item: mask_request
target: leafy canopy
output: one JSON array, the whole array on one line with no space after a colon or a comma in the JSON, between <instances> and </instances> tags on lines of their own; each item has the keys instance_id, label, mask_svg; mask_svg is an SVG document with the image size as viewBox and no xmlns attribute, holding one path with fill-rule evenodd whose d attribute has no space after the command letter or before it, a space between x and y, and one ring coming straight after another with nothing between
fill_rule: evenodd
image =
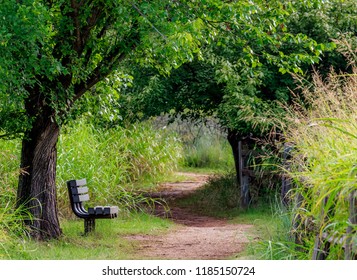
<instances>
[{"instance_id":1,"label":"leafy canopy","mask_svg":"<svg viewBox=\"0 0 357 280\"><path fill-rule=\"evenodd\" d=\"M120 67L124 60L130 58L136 63L154 66L164 73L168 73L172 67L178 66L193 57L199 50L202 26L193 9L188 5L189 1L164 1L94 0L86 1L74 0L70 1L56 0L49 1L41 0L0 0L0 103L0 128L6 135L16 135L27 130L38 116L46 116L59 123L67 119L75 102L79 99L95 85L102 81Z\"/></svg>"},{"instance_id":2,"label":"leafy canopy","mask_svg":"<svg viewBox=\"0 0 357 280\"><path fill-rule=\"evenodd\" d=\"M131 68L134 79L133 87L126 90L126 94L120 104L128 104L129 109L121 107L123 114L141 117L160 114L162 112L179 114L183 117L195 119L208 116L214 116L219 118L222 125L228 128L237 130L242 134L252 133L257 134L263 134L271 128L273 118L281 113L275 101L284 102L289 101L290 93L287 87L291 81L290 73L304 74L307 65L318 63L323 52L334 48L334 44L328 40L318 43L305 34L296 30L290 30L291 20L314 2L317 8L323 1L309 1L309 3L299 3L295 1L207 1L191 1L190 6L195 8L198 17L206 27L206 36L199 52L193 60L172 71L169 77L159 76L153 67Z\"/></svg>"}]
</instances>

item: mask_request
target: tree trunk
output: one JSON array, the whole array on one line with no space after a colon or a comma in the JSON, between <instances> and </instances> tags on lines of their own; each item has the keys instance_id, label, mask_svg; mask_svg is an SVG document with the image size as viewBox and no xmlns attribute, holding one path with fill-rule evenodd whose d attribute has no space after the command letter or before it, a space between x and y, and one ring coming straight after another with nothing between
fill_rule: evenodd
<instances>
[{"instance_id":1,"label":"tree trunk","mask_svg":"<svg viewBox=\"0 0 357 280\"><path fill-rule=\"evenodd\" d=\"M237 183L241 182L240 181L240 175L239 177L240 171L239 152L238 146L239 144L240 139L235 131L234 131L230 129L228 131L227 139L231 147L234 159L236 174Z\"/></svg>"},{"instance_id":2,"label":"tree trunk","mask_svg":"<svg viewBox=\"0 0 357 280\"><path fill-rule=\"evenodd\" d=\"M34 121L32 128L25 136L22 142L21 165L21 173L19 177L18 194L18 206L23 205L30 213L33 219L24 221L29 226L31 236L36 239L41 240L52 238L57 238L61 235L61 231L58 218L56 191L56 186L55 182L56 174L57 149L56 148L59 135L59 126L49 118L39 117Z\"/></svg>"},{"instance_id":3,"label":"tree trunk","mask_svg":"<svg viewBox=\"0 0 357 280\"><path fill-rule=\"evenodd\" d=\"M228 130L227 138L231 146L234 158L236 174L237 181L240 187L241 198L240 201L240 207L243 209L247 209L249 205L250 201L249 188L249 176L245 169L246 165L246 161L243 155L241 142L241 138L236 131L232 130Z\"/></svg>"}]
</instances>

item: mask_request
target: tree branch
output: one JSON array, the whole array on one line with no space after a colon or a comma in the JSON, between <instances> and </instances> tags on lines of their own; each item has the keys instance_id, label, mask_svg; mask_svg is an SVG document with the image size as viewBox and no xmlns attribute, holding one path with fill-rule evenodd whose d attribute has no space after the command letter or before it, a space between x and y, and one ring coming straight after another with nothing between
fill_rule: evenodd
<instances>
[{"instance_id":1,"label":"tree branch","mask_svg":"<svg viewBox=\"0 0 357 280\"><path fill-rule=\"evenodd\" d=\"M87 25L82 28L81 32L82 36L81 47L78 52L78 56L80 56L81 55L90 36L93 27L95 27L98 20L101 16L103 12L103 8L101 7L94 7L91 14L88 18L87 21ZM104 32L103 35L105 34Z\"/></svg>"},{"instance_id":2,"label":"tree branch","mask_svg":"<svg viewBox=\"0 0 357 280\"><path fill-rule=\"evenodd\" d=\"M95 27L98 20L101 16L103 12L103 7L94 6L89 16L86 21L86 25L82 26L81 25L79 16L80 12L79 10L83 7L84 1L77 2L77 0L71 0L71 8L74 10L69 15L72 19L75 29L75 33L76 35L74 45L74 49L79 57L80 57L90 36L91 30ZM85 4L90 6L91 2Z\"/></svg>"},{"instance_id":3,"label":"tree branch","mask_svg":"<svg viewBox=\"0 0 357 280\"><path fill-rule=\"evenodd\" d=\"M95 85L113 72L113 66L119 63L125 59L126 55L125 53L122 53L116 56L113 52L113 57L108 57L104 59L103 60L93 71L86 81L81 82L80 84L76 85L74 91L75 91L75 95L68 105L69 105L69 108L72 107L74 102L83 96L85 92L92 88ZM105 68L109 69L105 72L101 70ZM107 62L110 61L110 63Z\"/></svg>"},{"instance_id":4,"label":"tree branch","mask_svg":"<svg viewBox=\"0 0 357 280\"><path fill-rule=\"evenodd\" d=\"M78 53L81 48L82 43L81 36L81 31L79 19L79 15L78 11L80 6L78 4L76 0L71 0L71 8L73 9L72 18L74 23L76 35L76 38L74 46L75 51Z\"/></svg>"},{"instance_id":5,"label":"tree branch","mask_svg":"<svg viewBox=\"0 0 357 280\"><path fill-rule=\"evenodd\" d=\"M17 135L19 135L25 132L23 131L14 131L16 132L8 133L0 135L0 139L8 139L8 140L17 138Z\"/></svg>"},{"instance_id":6,"label":"tree branch","mask_svg":"<svg viewBox=\"0 0 357 280\"><path fill-rule=\"evenodd\" d=\"M147 17L135 4L131 2L132 3L130 3L135 10L143 17L147 20L149 24L162 38L163 38L166 42L168 38L157 29L154 25Z\"/></svg>"},{"instance_id":7,"label":"tree branch","mask_svg":"<svg viewBox=\"0 0 357 280\"><path fill-rule=\"evenodd\" d=\"M117 43L108 53L101 61L93 71L91 75L84 81L75 86L73 99L68 102L68 109L72 107L74 102L80 98L87 91L96 84L112 73L114 66L119 64L120 62L124 60L127 54L121 43ZM128 47L132 52L137 46L137 41L139 38L139 34L137 31L137 26L138 22L134 21L132 24L132 29L130 29L134 31L126 35L120 42L130 42ZM108 69L106 71L102 69Z\"/></svg>"}]
</instances>

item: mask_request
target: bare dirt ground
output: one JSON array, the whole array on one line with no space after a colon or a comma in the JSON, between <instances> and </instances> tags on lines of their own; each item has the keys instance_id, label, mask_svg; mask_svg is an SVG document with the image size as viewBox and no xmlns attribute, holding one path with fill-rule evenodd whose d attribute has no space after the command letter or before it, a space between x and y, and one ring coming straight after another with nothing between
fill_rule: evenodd
<instances>
[{"instance_id":1,"label":"bare dirt ground","mask_svg":"<svg viewBox=\"0 0 357 280\"><path fill-rule=\"evenodd\" d=\"M243 250L248 242L249 232L253 225L241 224L233 224L224 219L220 219L194 214L189 209L177 207L173 202L177 199L188 196L204 185L208 178L208 175L189 173L184 173L189 179L182 182L165 183L161 185L157 193L152 193L151 196L165 198L170 206L170 211L169 215L160 205L156 210L156 214L164 218L171 218L177 225L174 230L170 230L167 234L158 236L146 235L135 235L127 236L127 239L136 241L140 244L137 253L138 258L147 259L229 259Z\"/></svg>"}]
</instances>

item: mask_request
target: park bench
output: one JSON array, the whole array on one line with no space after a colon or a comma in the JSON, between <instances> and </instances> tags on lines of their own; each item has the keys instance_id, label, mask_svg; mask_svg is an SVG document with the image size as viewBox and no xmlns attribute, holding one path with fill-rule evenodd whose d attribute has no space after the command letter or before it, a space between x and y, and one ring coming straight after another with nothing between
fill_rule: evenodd
<instances>
[{"instance_id":1,"label":"park bench","mask_svg":"<svg viewBox=\"0 0 357 280\"><path fill-rule=\"evenodd\" d=\"M80 218L84 219L84 225L85 235L95 230L95 219L110 219L118 217L118 206L99 206L91 207L86 210L83 206L83 202L89 201L88 187L86 185L87 183L85 178L80 180L73 180L67 181L67 185L71 207L75 215Z\"/></svg>"}]
</instances>

